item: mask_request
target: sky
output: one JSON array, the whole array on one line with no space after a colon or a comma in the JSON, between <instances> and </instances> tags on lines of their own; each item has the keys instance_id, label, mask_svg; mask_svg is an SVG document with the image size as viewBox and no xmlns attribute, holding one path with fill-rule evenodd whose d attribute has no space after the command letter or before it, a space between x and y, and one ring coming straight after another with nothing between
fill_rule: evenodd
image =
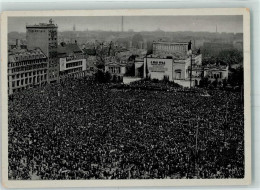
<instances>
[{"instance_id":1,"label":"sky","mask_svg":"<svg viewBox=\"0 0 260 190\"><path fill-rule=\"evenodd\" d=\"M142 31L154 31L158 29L171 32L180 31L192 31L196 32L200 31L215 32L217 27L218 32L243 33L243 15L222 15L220 16L123 16L124 24L124 31L129 31L127 30L132 29L137 32ZM24 32L27 30L25 28L26 24L32 25L33 24L44 23L48 23L49 19L52 18L54 23L58 25L58 31L72 31L74 23L77 31L93 30L116 31L121 31L121 26L122 16L87 16L83 17L69 16L67 17L8 17L8 32L16 31L19 32Z\"/></svg>"}]
</instances>

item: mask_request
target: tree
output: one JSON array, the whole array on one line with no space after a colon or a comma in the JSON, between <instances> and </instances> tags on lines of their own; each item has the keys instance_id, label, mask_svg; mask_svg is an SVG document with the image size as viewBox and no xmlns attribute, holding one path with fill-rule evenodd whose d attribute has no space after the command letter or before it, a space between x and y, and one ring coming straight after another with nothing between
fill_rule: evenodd
<instances>
[{"instance_id":1,"label":"tree","mask_svg":"<svg viewBox=\"0 0 260 190\"><path fill-rule=\"evenodd\" d=\"M144 75L143 71L144 73L144 65L143 65L137 69L138 71L138 77L143 77Z\"/></svg>"},{"instance_id":2,"label":"tree","mask_svg":"<svg viewBox=\"0 0 260 190\"><path fill-rule=\"evenodd\" d=\"M224 89L227 85L227 79L224 79L223 82L223 87Z\"/></svg>"},{"instance_id":3,"label":"tree","mask_svg":"<svg viewBox=\"0 0 260 190\"><path fill-rule=\"evenodd\" d=\"M213 86L216 87L217 87L218 83L217 79L215 79L212 83Z\"/></svg>"},{"instance_id":4,"label":"tree","mask_svg":"<svg viewBox=\"0 0 260 190\"><path fill-rule=\"evenodd\" d=\"M225 50L221 51L218 55L218 59L222 61L228 65L229 65L229 67L234 64L241 64L243 61L243 52L239 51L235 49L231 49L233 50Z\"/></svg>"},{"instance_id":5,"label":"tree","mask_svg":"<svg viewBox=\"0 0 260 190\"><path fill-rule=\"evenodd\" d=\"M211 83L210 82L207 77L203 77L200 82L200 87L209 87L207 86Z\"/></svg>"},{"instance_id":6,"label":"tree","mask_svg":"<svg viewBox=\"0 0 260 190\"><path fill-rule=\"evenodd\" d=\"M139 50L140 46L140 42L143 42L143 38L141 34L138 33L134 35L132 39L132 43L133 47L138 48Z\"/></svg>"},{"instance_id":7,"label":"tree","mask_svg":"<svg viewBox=\"0 0 260 190\"><path fill-rule=\"evenodd\" d=\"M95 80L100 83L104 83L105 81L105 76L103 71L102 70L98 70L95 74Z\"/></svg>"},{"instance_id":8,"label":"tree","mask_svg":"<svg viewBox=\"0 0 260 190\"><path fill-rule=\"evenodd\" d=\"M231 73L228 79L228 83L232 86L240 86L240 88L243 84L243 77L244 79L243 75L244 71L243 73L243 67L241 66L235 69L231 69Z\"/></svg>"},{"instance_id":9,"label":"tree","mask_svg":"<svg viewBox=\"0 0 260 190\"><path fill-rule=\"evenodd\" d=\"M104 69L105 65L105 61L107 54L107 50L104 48L103 43L103 42L99 44L98 44L95 50L96 51L97 67L97 68L102 69Z\"/></svg>"},{"instance_id":10,"label":"tree","mask_svg":"<svg viewBox=\"0 0 260 190\"><path fill-rule=\"evenodd\" d=\"M105 82L110 82L112 78L111 74L107 71L106 71L104 76Z\"/></svg>"},{"instance_id":11,"label":"tree","mask_svg":"<svg viewBox=\"0 0 260 190\"><path fill-rule=\"evenodd\" d=\"M133 62L132 64L128 64L126 67L126 71L125 75L128 76L135 76L135 65Z\"/></svg>"},{"instance_id":12,"label":"tree","mask_svg":"<svg viewBox=\"0 0 260 190\"><path fill-rule=\"evenodd\" d=\"M165 83L169 82L169 76L165 75L164 74L162 82L163 81Z\"/></svg>"}]
</instances>

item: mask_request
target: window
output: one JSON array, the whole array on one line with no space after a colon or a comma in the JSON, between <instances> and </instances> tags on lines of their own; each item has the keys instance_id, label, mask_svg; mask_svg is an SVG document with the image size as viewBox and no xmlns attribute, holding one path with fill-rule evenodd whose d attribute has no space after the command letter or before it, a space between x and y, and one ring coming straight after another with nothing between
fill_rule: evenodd
<instances>
[{"instance_id":1,"label":"window","mask_svg":"<svg viewBox=\"0 0 260 190\"><path fill-rule=\"evenodd\" d=\"M12 87L15 87L15 82L13 80L12 85Z\"/></svg>"}]
</instances>

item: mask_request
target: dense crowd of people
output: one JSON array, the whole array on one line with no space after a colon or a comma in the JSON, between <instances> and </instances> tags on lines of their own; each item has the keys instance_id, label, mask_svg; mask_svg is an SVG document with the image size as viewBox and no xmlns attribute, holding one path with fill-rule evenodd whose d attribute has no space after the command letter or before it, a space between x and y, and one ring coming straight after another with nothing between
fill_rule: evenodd
<instances>
[{"instance_id":1,"label":"dense crowd of people","mask_svg":"<svg viewBox=\"0 0 260 190\"><path fill-rule=\"evenodd\" d=\"M157 179L172 178L176 179L185 178L244 178L244 118L243 105L240 100L240 93L216 90L208 90L208 96L197 93L174 91L150 91L136 88L123 89L111 88L110 84L101 84L83 79L77 79L58 84L48 85L44 87L34 88L15 94L8 103L9 163L9 179L49 179L53 180L66 179Z\"/></svg>"}]
</instances>

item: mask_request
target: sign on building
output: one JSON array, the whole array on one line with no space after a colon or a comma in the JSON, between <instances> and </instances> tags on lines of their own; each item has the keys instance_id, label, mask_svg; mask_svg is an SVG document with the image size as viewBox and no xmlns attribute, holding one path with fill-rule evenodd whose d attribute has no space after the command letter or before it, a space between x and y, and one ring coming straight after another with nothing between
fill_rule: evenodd
<instances>
[{"instance_id":1,"label":"sign on building","mask_svg":"<svg viewBox=\"0 0 260 190\"><path fill-rule=\"evenodd\" d=\"M60 71L62 71L66 70L66 58L60 58Z\"/></svg>"}]
</instances>

